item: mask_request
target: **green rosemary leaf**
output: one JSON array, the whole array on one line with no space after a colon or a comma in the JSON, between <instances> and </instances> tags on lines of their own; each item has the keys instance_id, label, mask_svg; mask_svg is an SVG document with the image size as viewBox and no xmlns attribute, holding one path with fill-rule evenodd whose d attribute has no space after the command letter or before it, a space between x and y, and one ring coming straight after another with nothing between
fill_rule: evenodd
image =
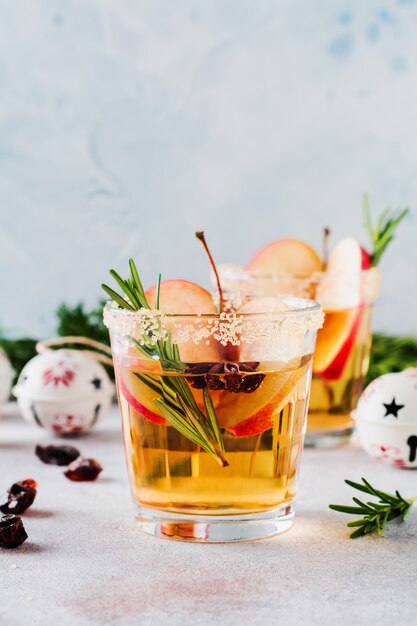
<instances>
[{"instance_id":1,"label":"green rosemary leaf","mask_svg":"<svg viewBox=\"0 0 417 626\"><path fill-rule=\"evenodd\" d=\"M368 494L372 494L372 493L367 486L362 484L351 481L346 479L344 482L348 485L360 491L364 492Z\"/></svg>"},{"instance_id":2,"label":"green rosemary leaf","mask_svg":"<svg viewBox=\"0 0 417 626\"><path fill-rule=\"evenodd\" d=\"M200 436L198 432L184 420L182 415L168 406L161 398L155 398L154 402L161 413L177 430L197 445L199 445L205 449L206 443ZM207 451L212 451L210 447L207 444Z\"/></svg>"},{"instance_id":3,"label":"green rosemary leaf","mask_svg":"<svg viewBox=\"0 0 417 626\"><path fill-rule=\"evenodd\" d=\"M402 497L398 490L396 490L395 493L396 497L402 502L406 505L408 506L409 504L409 502Z\"/></svg>"},{"instance_id":4,"label":"green rosemary leaf","mask_svg":"<svg viewBox=\"0 0 417 626\"><path fill-rule=\"evenodd\" d=\"M358 520L357 520L350 522L349 522L345 525L348 527L360 527L364 525L364 524L362 519Z\"/></svg>"},{"instance_id":5,"label":"green rosemary leaf","mask_svg":"<svg viewBox=\"0 0 417 626\"><path fill-rule=\"evenodd\" d=\"M329 507L331 509L340 512L356 514L362 514L360 513L367 514L369 509L360 507L355 507L340 505L330 504Z\"/></svg>"},{"instance_id":6,"label":"green rosemary leaf","mask_svg":"<svg viewBox=\"0 0 417 626\"><path fill-rule=\"evenodd\" d=\"M104 284L101 285L103 289L113 300L117 302L121 308L127 309L133 311L135 310L133 306L132 306L122 297L118 294L111 288Z\"/></svg>"},{"instance_id":7,"label":"green rosemary leaf","mask_svg":"<svg viewBox=\"0 0 417 626\"><path fill-rule=\"evenodd\" d=\"M179 377L172 377L171 384L178 394L182 397L192 410L199 414L199 409L194 397L187 383L183 378Z\"/></svg>"},{"instance_id":8,"label":"green rosemary leaf","mask_svg":"<svg viewBox=\"0 0 417 626\"><path fill-rule=\"evenodd\" d=\"M161 274L159 274L158 277L156 293L156 303L155 307L158 311L160 307L160 292L161 278Z\"/></svg>"},{"instance_id":9,"label":"green rosemary leaf","mask_svg":"<svg viewBox=\"0 0 417 626\"><path fill-rule=\"evenodd\" d=\"M165 399L167 399L178 407L180 407L178 400L178 395L175 389L172 385L172 381L168 377L165 379L161 377L160 381L163 395Z\"/></svg>"},{"instance_id":10,"label":"green rosemary leaf","mask_svg":"<svg viewBox=\"0 0 417 626\"><path fill-rule=\"evenodd\" d=\"M365 533L364 527L363 526L351 533L350 538L354 539L364 535Z\"/></svg>"},{"instance_id":11,"label":"green rosemary leaf","mask_svg":"<svg viewBox=\"0 0 417 626\"><path fill-rule=\"evenodd\" d=\"M213 403L209 392L207 386L203 390L203 398L207 416L210 427L213 437L218 445L223 452L224 450L224 445L219 426Z\"/></svg>"},{"instance_id":12,"label":"green rosemary leaf","mask_svg":"<svg viewBox=\"0 0 417 626\"><path fill-rule=\"evenodd\" d=\"M132 280L140 298L141 298L141 304L142 308L146 308L150 309L143 287L142 283L139 276L136 266L132 258L129 261L129 266L131 273Z\"/></svg>"},{"instance_id":13,"label":"green rosemary leaf","mask_svg":"<svg viewBox=\"0 0 417 626\"><path fill-rule=\"evenodd\" d=\"M155 349L154 344L148 343L146 343L143 345L132 337L129 337L129 341L145 356L150 359L154 359L154 356L156 356L156 352ZM144 337L144 341L148 340Z\"/></svg>"},{"instance_id":14,"label":"green rosemary leaf","mask_svg":"<svg viewBox=\"0 0 417 626\"><path fill-rule=\"evenodd\" d=\"M156 393L159 394L163 393L162 392L162 385L155 378L151 378L151 377L144 374L139 374L138 372L134 372L134 374L142 383L146 385Z\"/></svg>"},{"instance_id":15,"label":"green rosemary leaf","mask_svg":"<svg viewBox=\"0 0 417 626\"><path fill-rule=\"evenodd\" d=\"M374 237L378 232L382 235L386 232L389 227L390 226L386 223L386 219L388 216L390 211L387 207L376 219L376 223L374 233ZM368 206L368 211L369 209L369 204Z\"/></svg>"},{"instance_id":16,"label":"green rosemary leaf","mask_svg":"<svg viewBox=\"0 0 417 626\"><path fill-rule=\"evenodd\" d=\"M178 396L178 399L185 414L189 422L194 428L203 438L206 437L206 433L203 427L198 418L194 413L181 398L181 396Z\"/></svg>"},{"instance_id":17,"label":"green rosemary leaf","mask_svg":"<svg viewBox=\"0 0 417 626\"><path fill-rule=\"evenodd\" d=\"M380 498L383 501L391 503L395 503L397 499L396 497L384 492L377 490L371 486L369 482L364 478L362 477L361 479L370 494Z\"/></svg>"},{"instance_id":18,"label":"green rosemary leaf","mask_svg":"<svg viewBox=\"0 0 417 626\"><path fill-rule=\"evenodd\" d=\"M367 502L366 504L374 510L377 511L385 511L390 508L388 504L379 504L371 502Z\"/></svg>"},{"instance_id":19,"label":"green rosemary leaf","mask_svg":"<svg viewBox=\"0 0 417 626\"><path fill-rule=\"evenodd\" d=\"M363 209L364 223L365 229L369 235L372 241L373 241L373 232L371 216L370 214L369 199L367 194L364 194L363 199Z\"/></svg>"},{"instance_id":20,"label":"green rosemary leaf","mask_svg":"<svg viewBox=\"0 0 417 626\"><path fill-rule=\"evenodd\" d=\"M173 357L175 361L181 361L179 349L177 344L175 343L172 344L173 352Z\"/></svg>"},{"instance_id":21,"label":"green rosemary leaf","mask_svg":"<svg viewBox=\"0 0 417 626\"><path fill-rule=\"evenodd\" d=\"M353 497L352 500L360 507L369 512L367 513L372 513L373 511L373 509L359 499L355 497Z\"/></svg>"},{"instance_id":22,"label":"green rosemary leaf","mask_svg":"<svg viewBox=\"0 0 417 626\"><path fill-rule=\"evenodd\" d=\"M137 309L137 299L129 284L127 280L123 280L118 273L114 270L110 270L110 275L114 278L131 302L132 306L136 305Z\"/></svg>"},{"instance_id":23,"label":"green rosemary leaf","mask_svg":"<svg viewBox=\"0 0 417 626\"><path fill-rule=\"evenodd\" d=\"M183 421L182 416L177 412L170 409L159 399L155 399L154 401L163 415L179 432L199 446L216 459L217 462L223 467L228 466L228 463L217 446L204 437L201 437L198 432L193 429L190 425Z\"/></svg>"}]
</instances>

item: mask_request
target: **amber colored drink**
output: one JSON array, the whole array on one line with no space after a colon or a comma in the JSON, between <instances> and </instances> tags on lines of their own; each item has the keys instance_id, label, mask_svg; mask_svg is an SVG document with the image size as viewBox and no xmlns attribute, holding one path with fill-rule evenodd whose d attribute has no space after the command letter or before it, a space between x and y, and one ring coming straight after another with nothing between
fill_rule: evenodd
<instances>
[{"instance_id":1,"label":"amber colored drink","mask_svg":"<svg viewBox=\"0 0 417 626\"><path fill-rule=\"evenodd\" d=\"M371 319L372 307L368 303L362 309L331 311L327 311L323 329L318 331L317 340L317 346L319 350L326 349L324 336L328 327L342 326L348 316L357 315L359 319L351 342L347 347L346 359L341 371L329 377L313 373L308 420L308 443L315 444L315 435L321 435L321 445L331 444L334 437L340 442L351 435L353 424L351 413L356 406L364 385L364 380L368 369L371 343Z\"/></svg>"},{"instance_id":2,"label":"amber colored drink","mask_svg":"<svg viewBox=\"0 0 417 626\"><path fill-rule=\"evenodd\" d=\"M124 383L118 386L128 467L134 500L140 505L172 513L189 513L222 515L264 511L291 503L295 494L299 461L303 444L311 367L311 356L305 356L295 367L278 369L276 365L262 370L263 380L258 389L250 394L221 391L210 391L220 425L227 426L221 430L228 467L221 467L215 459L190 441L169 425L157 424L146 417L147 412L140 408L140 401L150 404L152 399L137 379L135 371L126 369L121 373ZM192 387L192 376L184 377L184 383L190 387L199 405L203 406L202 391ZM125 391L126 387L136 390L138 403ZM254 374L245 374L247 380L261 373L258 369Z\"/></svg>"},{"instance_id":3,"label":"amber colored drink","mask_svg":"<svg viewBox=\"0 0 417 626\"><path fill-rule=\"evenodd\" d=\"M318 303L303 299L271 297L265 300L247 301L240 307L216 314L164 314L157 310L124 311L109 303L105 310L105 321L110 329L127 464L133 500L137 506L137 518L144 531L157 536L191 541L216 542L248 540L279 534L292 526L298 472L305 433L316 333L324 318Z\"/></svg>"}]
</instances>

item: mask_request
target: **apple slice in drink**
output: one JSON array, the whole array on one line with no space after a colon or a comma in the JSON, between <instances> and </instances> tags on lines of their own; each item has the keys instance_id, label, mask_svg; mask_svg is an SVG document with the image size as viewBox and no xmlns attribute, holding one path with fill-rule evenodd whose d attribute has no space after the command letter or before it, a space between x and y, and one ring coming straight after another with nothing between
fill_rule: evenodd
<instances>
[{"instance_id":1,"label":"apple slice in drink","mask_svg":"<svg viewBox=\"0 0 417 626\"><path fill-rule=\"evenodd\" d=\"M169 280L161 282L160 287L159 310L167 314L176 315L202 315L206 314L217 315L217 309L214 303L212 296L207 290L192 282L184 280ZM215 342L208 340L208 344L203 338L200 342L194 343L190 338L190 341L184 342L179 342L180 355L183 362L207 362L219 360L219 355L216 347ZM157 286L155 285L147 290L145 294L151 308L156 308L156 298ZM172 339L176 340L174 328ZM190 324L194 323L190 320Z\"/></svg>"},{"instance_id":2,"label":"apple slice in drink","mask_svg":"<svg viewBox=\"0 0 417 626\"><path fill-rule=\"evenodd\" d=\"M292 369L281 369L268 372L259 389L251 394L236 393L236 397L222 403L216 410L219 425L238 437L255 435L264 432L272 427L274 418L285 406L293 394L300 379L306 373L308 365Z\"/></svg>"},{"instance_id":3,"label":"apple slice in drink","mask_svg":"<svg viewBox=\"0 0 417 626\"><path fill-rule=\"evenodd\" d=\"M304 242L293 239L285 239L275 241L264 247L256 253L247 266L247 270L263 273L301 275L307 275L322 270L322 263L320 258L313 248Z\"/></svg>"},{"instance_id":4,"label":"apple slice in drink","mask_svg":"<svg viewBox=\"0 0 417 626\"><path fill-rule=\"evenodd\" d=\"M163 416L158 413L154 403L154 399L160 396L148 386L142 382L134 372L125 370L124 368L115 366L115 370L117 383L120 392L131 407L146 419L156 424L169 425Z\"/></svg>"},{"instance_id":5,"label":"apple slice in drink","mask_svg":"<svg viewBox=\"0 0 417 626\"><path fill-rule=\"evenodd\" d=\"M361 270L370 268L370 260L368 255L353 238L345 238L337 244L330 256L326 273L317 290L317 298L325 309L326 316L323 328L318 331L316 348L313 365L313 372L327 380L338 380L348 360L361 324L364 311L364 302L361 283Z\"/></svg>"},{"instance_id":6,"label":"apple slice in drink","mask_svg":"<svg viewBox=\"0 0 417 626\"><path fill-rule=\"evenodd\" d=\"M163 312L169 314L191 314L195 315L202 314L216 314L217 310L211 294L205 289L201 287L198 284L185 280L174 279L161 282L160 286L159 309ZM157 285L153 285L145 293L149 304L152 308L156 308L156 301Z\"/></svg>"},{"instance_id":7,"label":"apple slice in drink","mask_svg":"<svg viewBox=\"0 0 417 626\"><path fill-rule=\"evenodd\" d=\"M313 372L318 375L327 380L337 380L340 376L349 357L358 331L360 327L363 311L363 306L361 305L354 309L330 312L326 312L325 322L323 328L318 331L316 348L313 365Z\"/></svg>"}]
</instances>

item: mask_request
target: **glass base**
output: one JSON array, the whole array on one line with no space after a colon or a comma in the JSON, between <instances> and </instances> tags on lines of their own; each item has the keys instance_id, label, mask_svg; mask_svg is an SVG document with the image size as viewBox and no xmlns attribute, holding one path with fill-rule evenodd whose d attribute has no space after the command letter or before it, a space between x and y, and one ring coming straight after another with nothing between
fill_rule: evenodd
<instances>
[{"instance_id":1,"label":"glass base","mask_svg":"<svg viewBox=\"0 0 417 626\"><path fill-rule=\"evenodd\" d=\"M292 526L294 518L293 505L288 505L282 508L274 509L264 513L223 516L209 516L169 513L159 510L140 507L136 517L140 526L145 532L154 536L181 541L208 543L247 541L270 537L281 533L287 530Z\"/></svg>"},{"instance_id":2,"label":"glass base","mask_svg":"<svg viewBox=\"0 0 417 626\"><path fill-rule=\"evenodd\" d=\"M314 430L306 432L304 446L307 448L331 448L343 446L348 444L351 438L354 429L349 427L343 430L328 430L322 431Z\"/></svg>"}]
</instances>

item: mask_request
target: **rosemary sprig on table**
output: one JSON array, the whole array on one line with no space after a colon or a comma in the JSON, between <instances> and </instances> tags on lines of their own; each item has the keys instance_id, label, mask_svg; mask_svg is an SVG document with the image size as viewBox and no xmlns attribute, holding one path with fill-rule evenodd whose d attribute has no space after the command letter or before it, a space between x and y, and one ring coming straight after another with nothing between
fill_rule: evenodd
<instances>
[{"instance_id":1,"label":"rosemary sprig on table","mask_svg":"<svg viewBox=\"0 0 417 626\"><path fill-rule=\"evenodd\" d=\"M408 208L402 210L392 211L388 208L380 214L376 219L375 225L373 225L370 213L368 197L365 194L363 202L364 225L373 246L371 254L370 253L372 266L377 266L382 255L392 240L397 227L404 218L409 212Z\"/></svg>"},{"instance_id":2,"label":"rosemary sprig on table","mask_svg":"<svg viewBox=\"0 0 417 626\"><path fill-rule=\"evenodd\" d=\"M378 502L364 502L355 497L352 498L356 506L350 506L331 504L328 507L339 512L364 516L363 518L347 523L348 528L357 528L350 535L351 538L356 538L370 533L376 531L381 537L386 523L398 517L400 522L404 521L414 502L417 501L417 496L410 499L404 499L397 489L394 495L375 489L364 477L361 484L348 480L344 480L348 485L360 491L378 498Z\"/></svg>"},{"instance_id":3,"label":"rosemary sprig on table","mask_svg":"<svg viewBox=\"0 0 417 626\"><path fill-rule=\"evenodd\" d=\"M182 376L153 375L134 373L141 381L160 396L154 399L155 406L166 420L180 433L214 457L223 468L229 464L224 455L224 446L213 404L208 389L203 389L203 397L205 413L199 408L189 386ZM110 270L110 274L118 284L125 296L121 295L103 283L102 288L121 308L133 311L144 309L151 310L134 262L131 258L129 262L131 276L127 279L123 279L115 270ZM159 359L163 371L171 371L178 375L184 373L186 365L181 361L178 346L168 333L167 339L154 341L145 333L141 338L143 344L130 337L131 341L141 353L151 360ZM160 288L160 275L157 286L155 307L159 310Z\"/></svg>"}]
</instances>

